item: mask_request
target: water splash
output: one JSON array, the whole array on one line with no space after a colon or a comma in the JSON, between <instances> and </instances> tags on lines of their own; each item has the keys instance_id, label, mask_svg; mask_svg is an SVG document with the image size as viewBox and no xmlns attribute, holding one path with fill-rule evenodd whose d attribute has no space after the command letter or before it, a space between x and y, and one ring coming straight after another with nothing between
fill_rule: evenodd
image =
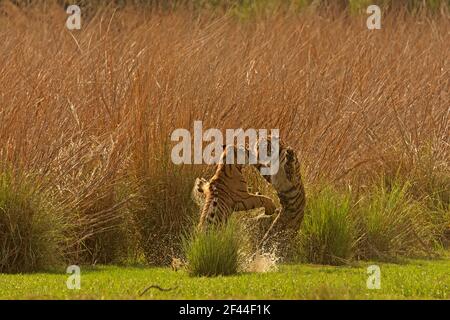
<instances>
[{"instance_id":1,"label":"water splash","mask_svg":"<svg viewBox=\"0 0 450 320\"><path fill-rule=\"evenodd\" d=\"M276 255L275 251L267 253L261 253L257 252L252 259L248 260L245 266L245 271L248 272L259 272L257 273L274 272L278 270L277 263L279 259Z\"/></svg>"}]
</instances>

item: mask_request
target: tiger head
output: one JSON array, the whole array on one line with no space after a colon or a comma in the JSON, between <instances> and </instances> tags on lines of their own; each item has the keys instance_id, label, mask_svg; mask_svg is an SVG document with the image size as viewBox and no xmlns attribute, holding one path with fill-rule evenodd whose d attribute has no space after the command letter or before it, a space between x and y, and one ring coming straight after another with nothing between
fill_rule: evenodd
<instances>
[{"instance_id":1,"label":"tiger head","mask_svg":"<svg viewBox=\"0 0 450 320\"><path fill-rule=\"evenodd\" d=\"M259 160L255 167L259 170L264 167L268 168L272 165L270 161L261 161L261 156L260 152L264 149L267 153L267 157L272 157L274 152L278 152L278 162L279 167L277 172L273 174L269 175L263 175L266 181L274 185L275 189L278 185L294 179L295 171L295 166L298 161L295 151L290 147L282 143L277 137L278 148L275 147L272 142L273 140L271 136L270 136L266 138L260 138L257 144L253 146L252 151L259 155Z\"/></svg>"},{"instance_id":2,"label":"tiger head","mask_svg":"<svg viewBox=\"0 0 450 320\"><path fill-rule=\"evenodd\" d=\"M234 166L238 169L241 170L243 166L249 164L250 160L250 154L248 146L238 145L223 145L224 150L219 161L219 165L227 165ZM220 167L217 169L220 170Z\"/></svg>"}]
</instances>

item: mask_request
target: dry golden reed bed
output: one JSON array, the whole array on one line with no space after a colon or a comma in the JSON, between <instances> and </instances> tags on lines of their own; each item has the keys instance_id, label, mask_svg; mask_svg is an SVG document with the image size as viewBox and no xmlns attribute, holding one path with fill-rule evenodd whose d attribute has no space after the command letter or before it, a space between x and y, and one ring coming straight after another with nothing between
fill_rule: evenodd
<instances>
[{"instance_id":1,"label":"dry golden reed bed","mask_svg":"<svg viewBox=\"0 0 450 320\"><path fill-rule=\"evenodd\" d=\"M192 128L193 120L202 120L205 128L279 128L283 139L297 150L304 167L305 180L308 185L324 182L337 185L350 184L356 189L368 185L381 174L392 175L399 173L419 181L426 181L418 189L430 187L425 183L448 176L449 168L450 66L449 13L411 15L403 11L396 11L382 16L382 30L369 31L366 26L366 15L351 15L332 10L294 14L276 13L269 16L240 20L232 15L217 15L180 10L173 12L146 12L130 8L100 10L84 21L80 31L68 31L65 26L67 15L61 7L48 5L45 11L38 8L19 9L6 1L0 4L0 164L1 172L14 171L14 175L32 177L37 189L49 192L48 199L71 214L76 223L65 240L79 260L81 249L87 249L91 261L111 261L114 257L95 252L107 232L93 240L91 235L99 230L109 230L133 208L132 220L140 221L136 229L157 226L159 247L172 240L158 235L176 233L189 218L191 208L190 191L193 181L206 168L197 166L175 167L170 161L170 133L177 128ZM127 230L132 234L139 234L142 247L155 245L150 231L142 240L142 233ZM113 234L103 245L117 239Z\"/></svg>"}]
</instances>

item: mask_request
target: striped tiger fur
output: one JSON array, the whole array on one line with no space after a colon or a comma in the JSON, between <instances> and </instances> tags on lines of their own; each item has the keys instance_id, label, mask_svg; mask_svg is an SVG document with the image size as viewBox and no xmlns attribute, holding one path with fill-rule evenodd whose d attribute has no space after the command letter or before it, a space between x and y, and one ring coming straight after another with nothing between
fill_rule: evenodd
<instances>
[{"instance_id":1,"label":"striped tiger fur","mask_svg":"<svg viewBox=\"0 0 450 320\"><path fill-rule=\"evenodd\" d=\"M247 162L248 164L248 150L244 148L237 149L235 146L226 146L218 164L214 176L208 181L201 178L197 178L195 183L194 192L198 192L204 195L204 202L198 227L199 230L205 230L208 225L226 222L230 216L235 211L244 211L253 209L263 207L266 215L272 215L275 211L275 205L271 199L261 195L249 193L246 181L242 173L244 164L237 164L237 160L230 163L226 163L227 155L232 149L236 160L237 152L245 152Z\"/></svg>"},{"instance_id":2,"label":"striped tiger fur","mask_svg":"<svg viewBox=\"0 0 450 320\"><path fill-rule=\"evenodd\" d=\"M281 210L275 218L261 240L258 248L262 250L277 247L280 257L286 256L289 253L291 240L295 237L303 220L306 200L304 187L301 176L300 167L300 163L294 150L290 147L279 141L279 169L275 174L263 176L267 181L272 184L278 195L281 206ZM267 139L267 149L269 156L272 149L272 140L269 136ZM254 166L259 169L264 166L268 167L269 165L259 163ZM254 146L254 151L258 152L258 146Z\"/></svg>"}]
</instances>

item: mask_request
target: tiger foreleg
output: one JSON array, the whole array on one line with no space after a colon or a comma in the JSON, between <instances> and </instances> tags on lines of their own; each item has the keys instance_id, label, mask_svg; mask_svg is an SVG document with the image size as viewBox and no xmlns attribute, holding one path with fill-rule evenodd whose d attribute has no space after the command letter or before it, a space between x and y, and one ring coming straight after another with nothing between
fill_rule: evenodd
<instances>
[{"instance_id":1,"label":"tiger foreleg","mask_svg":"<svg viewBox=\"0 0 450 320\"><path fill-rule=\"evenodd\" d=\"M268 197L260 195L250 194L246 198L236 203L236 207L235 210L238 211L245 211L254 209L263 207L265 211L265 215L271 215L275 212L276 208L274 203L273 200Z\"/></svg>"}]
</instances>

